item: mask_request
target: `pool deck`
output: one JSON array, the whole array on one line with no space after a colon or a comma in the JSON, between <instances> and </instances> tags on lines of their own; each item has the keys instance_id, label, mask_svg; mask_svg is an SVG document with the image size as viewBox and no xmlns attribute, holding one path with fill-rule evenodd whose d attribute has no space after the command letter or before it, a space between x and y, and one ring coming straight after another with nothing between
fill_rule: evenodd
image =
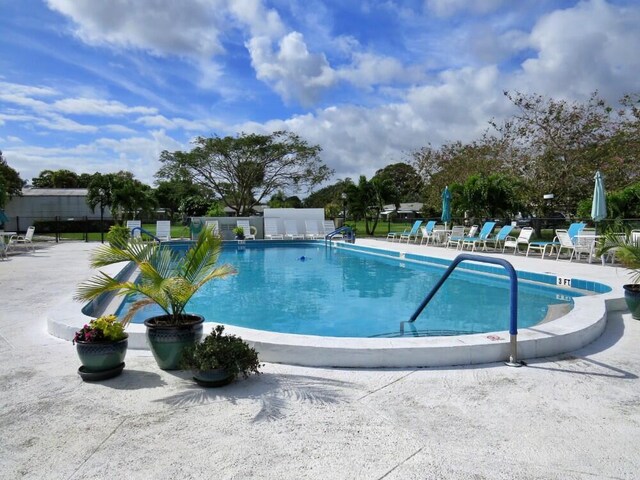
<instances>
[{"instance_id":1,"label":"pool deck","mask_svg":"<svg viewBox=\"0 0 640 480\"><path fill-rule=\"evenodd\" d=\"M196 387L186 372L161 372L147 351L129 351L122 376L98 384L84 383L77 374L79 363L71 343L47 334L46 316L73 292L79 280L89 277L88 256L94 245L79 243L41 246L34 254L9 255L9 261L0 261L0 386L0 478L57 479L125 478L130 479L220 478L311 479L548 479L637 478L640 470L640 324L626 312L610 311L604 333L590 345L566 354L533 360L521 368L508 368L501 363L441 368L353 369L315 368L266 363L262 374L217 390ZM507 255L517 269L554 272L563 276L596 278L614 286L613 299L628 280L623 268ZM359 239L359 243L454 258L456 251Z\"/></svg>"}]
</instances>

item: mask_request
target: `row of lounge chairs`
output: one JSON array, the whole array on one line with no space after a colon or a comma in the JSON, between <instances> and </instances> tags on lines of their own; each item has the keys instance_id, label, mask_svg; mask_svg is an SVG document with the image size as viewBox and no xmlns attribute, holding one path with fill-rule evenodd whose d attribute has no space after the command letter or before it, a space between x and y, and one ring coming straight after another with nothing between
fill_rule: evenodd
<instances>
[{"instance_id":1,"label":"row of lounge chairs","mask_svg":"<svg viewBox=\"0 0 640 480\"><path fill-rule=\"evenodd\" d=\"M505 253L512 250L515 255L523 249L528 257L530 253L539 252L543 260L547 256L555 253L557 261L563 252L569 255L569 260L578 259L585 255L590 263L595 256L598 239L594 228L586 228L586 224L579 222L571 224L568 229L557 229L555 238L551 241L532 241L534 229L530 227L523 227L517 237L510 235L514 225L504 225L495 235L493 231L497 222L485 222L478 233L478 225L472 225L467 233L464 226L455 226L450 230L444 230L437 227L435 221L430 221L423 225L421 221L416 221L411 228L401 232L392 232L388 234L387 240L402 242L417 242L420 238L420 244L440 244L448 248L453 246L457 249L462 250L469 248L473 251L479 249L486 251L488 247L492 247L494 251ZM640 231L632 231L630 242L640 242ZM611 249L607 256L613 262L615 258L615 249ZM620 239L624 241L624 234L620 234ZM602 258L603 264L608 258Z\"/></svg>"},{"instance_id":2,"label":"row of lounge chairs","mask_svg":"<svg viewBox=\"0 0 640 480\"><path fill-rule=\"evenodd\" d=\"M160 241L166 241L171 240L171 222L166 220L156 221L156 230L154 236ZM141 238L143 232L140 220L129 220L126 222L126 226L133 238Z\"/></svg>"},{"instance_id":3,"label":"row of lounge chairs","mask_svg":"<svg viewBox=\"0 0 640 480\"><path fill-rule=\"evenodd\" d=\"M283 221L284 231L280 231L278 227L279 223L277 218L264 218L264 237L269 240L286 239L322 239L336 230L333 220L324 220L321 227L318 221L312 220L305 220L305 232L299 232L297 221L294 219L286 219ZM342 235L337 234L332 238L342 238Z\"/></svg>"}]
</instances>

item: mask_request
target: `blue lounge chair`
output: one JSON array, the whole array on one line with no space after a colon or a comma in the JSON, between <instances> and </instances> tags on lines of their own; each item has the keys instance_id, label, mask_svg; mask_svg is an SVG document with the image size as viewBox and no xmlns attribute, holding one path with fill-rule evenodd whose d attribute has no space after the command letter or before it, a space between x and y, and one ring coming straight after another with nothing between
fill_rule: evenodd
<instances>
[{"instance_id":1,"label":"blue lounge chair","mask_svg":"<svg viewBox=\"0 0 640 480\"><path fill-rule=\"evenodd\" d=\"M466 245L470 245L472 247L472 251L476 251L475 250L476 245L480 243L483 244L490 236L495 226L496 222L485 222L482 227L478 236L479 237L465 237L462 241L462 248L464 249Z\"/></svg>"},{"instance_id":2,"label":"blue lounge chair","mask_svg":"<svg viewBox=\"0 0 640 480\"><path fill-rule=\"evenodd\" d=\"M541 252L541 259L544 259L548 247L550 255L554 250L558 250L562 247L562 243L558 238L556 230L556 236L553 241L539 241L531 242L528 246L526 254L527 257L532 250L536 250ZM575 238L584 228L586 224L582 222L575 222L570 225L566 231L572 243L575 243ZM568 248L567 244L562 248Z\"/></svg>"},{"instance_id":3,"label":"blue lounge chair","mask_svg":"<svg viewBox=\"0 0 640 480\"><path fill-rule=\"evenodd\" d=\"M433 221L428 221L426 225L421 227L420 230L422 236L420 244L422 245L424 243L428 245L429 241L429 239L434 240L433 233L436 223L436 221L432 220Z\"/></svg>"},{"instance_id":4,"label":"blue lounge chair","mask_svg":"<svg viewBox=\"0 0 640 480\"><path fill-rule=\"evenodd\" d=\"M410 230L406 229L405 230L405 231L400 234L399 241L401 243L403 239L406 239L408 244L412 237L414 237L417 241L417 238L421 224L422 224L422 220L419 220L415 221L411 229Z\"/></svg>"},{"instance_id":5,"label":"blue lounge chair","mask_svg":"<svg viewBox=\"0 0 640 480\"><path fill-rule=\"evenodd\" d=\"M515 226L511 225L505 225L497 232L496 236L487 238L483 243L483 250L486 250L487 246L487 243L492 243L494 249L499 250Z\"/></svg>"}]
</instances>

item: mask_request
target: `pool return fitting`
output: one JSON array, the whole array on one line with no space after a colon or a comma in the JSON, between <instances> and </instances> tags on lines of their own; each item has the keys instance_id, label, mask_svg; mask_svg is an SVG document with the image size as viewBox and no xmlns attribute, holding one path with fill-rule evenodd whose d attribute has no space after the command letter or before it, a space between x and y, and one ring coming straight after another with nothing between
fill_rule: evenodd
<instances>
[{"instance_id":1,"label":"pool return fitting","mask_svg":"<svg viewBox=\"0 0 640 480\"><path fill-rule=\"evenodd\" d=\"M459 254L452 262L441 278L428 294L408 321L404 321L400 322L400 331L404 334L404 327L405 323L413 323L454 270L462 261L470 261L500 265L506 270L510 280L510 323L509 327L510 339L510 353L509 360L504 363L508 366L515 367L523 366L524 362L517 360L517 301L518 293L517 274L513 266L507 260L470 254Z\"/></svg>"}]
</instances>

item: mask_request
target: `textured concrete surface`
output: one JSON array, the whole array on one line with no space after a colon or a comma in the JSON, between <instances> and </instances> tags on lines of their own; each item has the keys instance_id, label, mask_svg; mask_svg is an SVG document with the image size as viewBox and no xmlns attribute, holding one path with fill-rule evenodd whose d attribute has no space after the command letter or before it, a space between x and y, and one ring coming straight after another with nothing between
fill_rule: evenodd
<instances>
[{"instance_id":1,"label":"textured concrete surface","mask_svg":"<svg viewBox=\"0 0 640 480\"><path fill-rule=\"evenodd\" d=\"M45 312L73 291L78 281L90 275L87 258L92 245L77 243L40 247L35 254L12 255L0 265L0 478L55 479L205 479L433 479L549 479L640 478L640 348L640 322L632 320L628 313L611 313L605 333L591 345L570 354L537 360L518 370L498 364L436 369L349 370L310 368L265 364L262 375L219 389L203 389L192 384L186 372L162 372L147 352L129 352L122 376L100 383L83 383L77 374L79 363L71 343L46 334Z\"/></svg>"}]
</instances>

